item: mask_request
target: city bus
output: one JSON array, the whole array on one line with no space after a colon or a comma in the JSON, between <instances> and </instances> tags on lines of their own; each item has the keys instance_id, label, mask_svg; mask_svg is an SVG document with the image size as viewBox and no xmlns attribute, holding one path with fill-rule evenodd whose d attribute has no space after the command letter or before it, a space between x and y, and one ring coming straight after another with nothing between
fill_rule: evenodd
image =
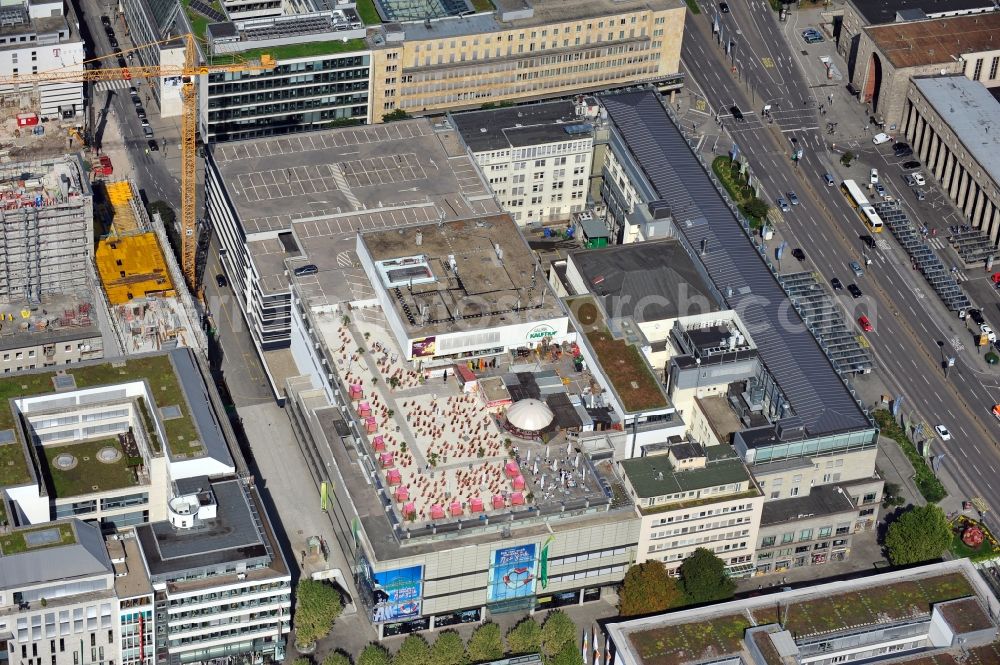
<instances>
[{"instance_id":1,"label":"city bus","mask_svg":"<svg viewBox=\"0 0 1000 665\"><path fill-rule=\"evenodd\" d=\"M840 188L854 208L858 211L859 215L871 233L881 233L885 225L854 180L845 180Z\"/></svg>"}]
</instances>

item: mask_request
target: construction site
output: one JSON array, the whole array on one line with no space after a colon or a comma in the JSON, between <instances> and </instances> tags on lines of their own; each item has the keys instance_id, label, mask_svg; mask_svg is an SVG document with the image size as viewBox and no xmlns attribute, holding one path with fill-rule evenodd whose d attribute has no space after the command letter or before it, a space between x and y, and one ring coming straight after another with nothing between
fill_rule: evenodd
<instances>
[{"instance_id":1,"label":"construction site","mask_svg":"<svg viewBox=\"0 0 1000 665\"><path fill-rule=\"evenodd\" d=\"M147 215L130 180L95 183L101 204L98 208L101 227L107 231L97 242L95 261L97 270L110 311L111 320L126 355L183 346L206 348L206 344L193 303L185 287L180 269L171 253L162 250L168 245L161 225L158 230Z\"/></svg>"},{"instance_id":2,"label":"construction site","mask_svg":"<svg viewBox=\"0 0 1000 665\"><path fill-rule=\"evenodd\" d=\"M39 304L45 294L86 292L88 285L88 265L93 255L93 195L86 169L78 156L67 155L58 158L0 166L0 254L4 258L0 273L0 301Z\"/></svg>"}]
</instances>

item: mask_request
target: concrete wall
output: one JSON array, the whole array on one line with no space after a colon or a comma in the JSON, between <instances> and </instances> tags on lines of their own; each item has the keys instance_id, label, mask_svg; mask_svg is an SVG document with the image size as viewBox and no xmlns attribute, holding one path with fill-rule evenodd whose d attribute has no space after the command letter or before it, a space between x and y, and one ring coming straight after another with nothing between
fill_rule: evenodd
<instances>
[{"instance_id":1,"label":"concrete wall","mask_svg":"<svg viewBox=\"0 0 1000 665\"><path fill-rule=\"evenodd\" d=\"M4 374L31 368L60 365L83 361L100 359L104 357L103 338L100 333L89 329L83 329L79 338L73 339L62 338L57 341L34 341L31 336L26 336L22 343L16 345L16 338L10 341L12 345L0 352L1 366Z\"/></svg>"},{"instance_id":2,"label":"concrete wall","mask_svg":"<svg viewBox=\"0 0 1000 665\"><path fill-rule=\"evenodd\" d=\"M750 468L758 479L768 500L782 499L807 495L811 486L848 482L853 480L870 478L874 472L877 449L871 449L823 457L811 458L809 467L782 470L782 463L757 465ZM797 492L792 488L798 488Z\"/></svg>"}]
</instances>

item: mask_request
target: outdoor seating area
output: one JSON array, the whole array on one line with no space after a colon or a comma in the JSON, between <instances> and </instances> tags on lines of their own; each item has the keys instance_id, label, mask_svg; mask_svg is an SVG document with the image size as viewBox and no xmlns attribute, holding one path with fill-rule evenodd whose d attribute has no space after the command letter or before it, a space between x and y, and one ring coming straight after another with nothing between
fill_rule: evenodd
<instances>
[{"instance_id":1,"label":"outdoor seating area","mask_svg":"<svg viewBox=\"0 0 1000 665\"><path fill-rule=\"evenodd\" d=\"M561 438L546 444L539 440L522 439L504 429L504 415L490 413L479 391L465 392L454 369L425 373L405 362L383 320L367 311L345 323L342 319L335 333L341 349L333 351L351 402L353 414L366 435L370 454L381 476L388 503L409 523L468 518L551 501L604 493L592 465ZM482 365L488 371L504 369Z\"/></svg>"}]
</instances>

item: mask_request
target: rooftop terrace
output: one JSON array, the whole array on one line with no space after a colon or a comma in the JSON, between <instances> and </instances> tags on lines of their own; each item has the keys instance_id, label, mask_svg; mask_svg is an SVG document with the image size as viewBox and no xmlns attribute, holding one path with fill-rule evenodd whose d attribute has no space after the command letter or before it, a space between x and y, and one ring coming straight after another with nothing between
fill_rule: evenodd
<instances>
[{"instance_id":1,"label":"rooftop terrace","mask_svg":"<svg viewBox=\"0 0 1000 665\"><path fill-rule=\"evenodd\" d=\"M112 438L43 447L45 472L51 480L56 499L125 488L140 485L136 471L142 464L142 459L128 458L118 438Z\"/></svg>"},{"instance_id":2,"label":"rooftop terrace","mask_svg":"<svg viewBox=\"0 0 1000 665\"><path fill-rule=\"evenodd\" d=\"M584 334L587 343L596 355L602 371L607 378L625 410L632 413L669 407L668 399L640 349L634 344L614 335L609 329L602 312L591 295L570 297L566 302L580 330Z\"/></svg>"}]
</instances>

